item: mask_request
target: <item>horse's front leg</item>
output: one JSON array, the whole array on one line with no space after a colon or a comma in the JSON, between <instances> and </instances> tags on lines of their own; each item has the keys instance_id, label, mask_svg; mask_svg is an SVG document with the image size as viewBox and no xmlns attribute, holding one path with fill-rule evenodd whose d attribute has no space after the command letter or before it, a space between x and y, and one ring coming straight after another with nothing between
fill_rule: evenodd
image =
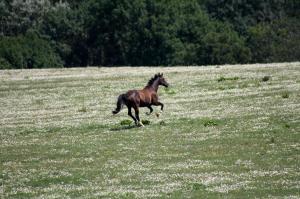
<instances>
[{"instance_id":1,"label":"horse's front leg","mask_svg":"<svg viewBox=\"0 0 300 199\"><path fill-rule=\"evenodd\" d=\"M145 114L150 115L153 111L153 109L150 104L149 106L146 107L149 108L150 112Z\"/></svg>"},{"instance_id":2,"label":"horse's front leg","mask_svg":"<svg viewBox=\"0 0 300 199\"><path fill-rule=\"evenodd\" d=\"M153 105L157 106L161 106L161 110L159 114L159 112L158 112L155 114L158 118L160 115L161 112L162 113L164 106L164 104L158 101L156 102L154 102Z\"/></svg>"},{"instance_id":3,"label":"horse's front leg","mask_svg":"<svg viewBox=\"0 0 300 199\"><path fill-rule=\"evenodd\" d=\"M157 106L161 106L161 111L163 111L164 105L164 104L158 101L153 104L153 105Z\"/></svg>"}]
</instances>

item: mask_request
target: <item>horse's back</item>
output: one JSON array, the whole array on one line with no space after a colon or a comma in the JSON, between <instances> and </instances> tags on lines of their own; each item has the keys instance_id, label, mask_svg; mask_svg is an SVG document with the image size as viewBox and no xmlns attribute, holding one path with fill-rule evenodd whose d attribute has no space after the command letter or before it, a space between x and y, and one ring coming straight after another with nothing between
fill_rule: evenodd
<instances>
[{"instance_id":1,"label":"horse's back","mask_svg":"<svg viewBox=\"0 0 300 199\"><path fill-rule=\"evenodd\" d=\"M125 104L128 106L134 106L137 102L138 104L140 100L138 90L131 90L127 91L124 95L125 97Z\"/></svg>"},{"instance_id":2,"label":"horse's back","mask_svg":"<svg viewBox=\"0 0 300 199\"><path fill-rule=\"evenodd\" d=\"M149 92L148 91L143 89L144 90L130 90L125 94L126 98L126 104L130 106L138 106L142 107L147 106L151 104L152 98L153 93Z\"/></svg>"}]
</instances>

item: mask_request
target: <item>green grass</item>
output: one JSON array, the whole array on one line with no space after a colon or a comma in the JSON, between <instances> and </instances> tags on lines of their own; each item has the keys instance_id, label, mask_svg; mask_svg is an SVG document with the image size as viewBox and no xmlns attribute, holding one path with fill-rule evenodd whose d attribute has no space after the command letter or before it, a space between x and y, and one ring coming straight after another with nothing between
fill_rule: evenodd
<instances>
[{"instance_id":1,"label":"green grass","mask_svg":"<svg viewBox=\"0 0 300 199\"><path fill-rule=\"evenodd\" d=\"M195 198L299 198L300 122L299 112L300 70L300 63L286 63L284 64L210 67L146 68L107 68L28 70L22 74L17 71L0 71L1 82L6 82L0 85L0 100L1 173L1 198ZM151 76L157 72L164 72L166 78L172 86L169 90L159 89L160 99L165 105L164 111L158 119L154 114L147 116L148 109L141 109L140 116L146 127L136 127L127 115L127 110L122 110L118 115L112 115L118 94L130 89L143 87ZM272 77L272 81L261 82L266 73ZM220 76L237 78L215 81ZM288 90L288 99L282 96ZM159 107L153 107L155 112L159 111Z\"/></svg>"}]
</instances>

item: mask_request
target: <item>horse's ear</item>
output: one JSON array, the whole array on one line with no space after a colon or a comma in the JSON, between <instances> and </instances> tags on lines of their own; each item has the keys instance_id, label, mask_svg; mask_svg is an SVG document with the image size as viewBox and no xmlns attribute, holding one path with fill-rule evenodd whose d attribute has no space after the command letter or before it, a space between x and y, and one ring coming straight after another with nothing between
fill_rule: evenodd
<instances>
[{"instance_id":1,"label":"horse's ear","mask_svg":"<svg viewBox=\"0 0 300 199\"><path fill-rule=\"evenodd\" d=\"M163 73L161 73L162 78L163 77Z\"/></svg>"}]
</instances>

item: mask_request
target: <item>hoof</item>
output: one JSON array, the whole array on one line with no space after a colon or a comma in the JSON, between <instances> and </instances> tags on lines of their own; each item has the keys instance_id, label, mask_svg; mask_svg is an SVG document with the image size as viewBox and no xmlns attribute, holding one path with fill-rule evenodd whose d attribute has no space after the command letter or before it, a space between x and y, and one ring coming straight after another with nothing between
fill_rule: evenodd
<instances>
[{"instance_id":1,"label":"hoof","mask_svg":"<svg viewBox=\"0 0 300 199\"><path fill-rule=\"evenodd\" d=\"M139 127L144 127L143 123L140 121L138 124Z\"/></svg>"},{"instance_id":2,"label":"hoof","mask_svg":"<svg viewBox=\"0 0 300 199\"><path fill-rule=\"evenodd\" d=\"M148 116L152 114L150 112L146 112L146 116L147 114Z\"/></svg>"},{"instance_id":3,"label":"hoof","mask_svg":"<svg viewBox=\"0 0 300 199\"><path fill-rule=\"evenodd\" d=\"M155 113L155 114L158 118L163 112L161 109L160 111Z\"/></svg>"}]
</instances>

